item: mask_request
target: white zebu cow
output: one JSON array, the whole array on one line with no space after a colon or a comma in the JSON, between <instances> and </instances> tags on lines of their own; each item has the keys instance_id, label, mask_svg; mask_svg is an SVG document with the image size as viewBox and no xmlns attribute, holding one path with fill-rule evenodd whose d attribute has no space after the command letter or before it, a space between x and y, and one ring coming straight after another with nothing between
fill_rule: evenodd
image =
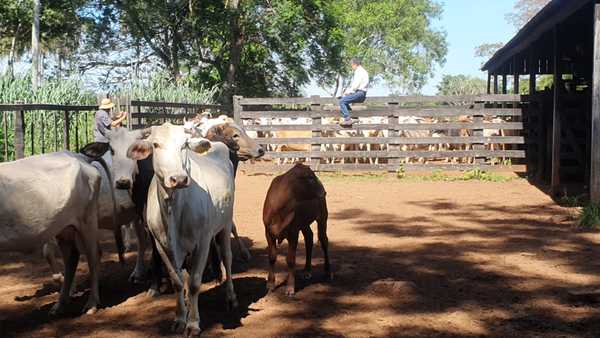
<instances>
[{"instance_id":1,"label":"white zebu cow","mask_svg":"<svg viewBox=\"0 0 600 338\"><path fill-rule=\"evenodd\" d=\"M93 162L92 165L98 170L102 177L99 198L98 227L101 229L110 230L120 235L120 229L121 225L133 223L137 238L137 255L136 266L130 276L130 281L139 282L144 279L145 271L144 257L147 246L146 233L143 222L137 215L129 190L132 186L133 178L137 171L137 165L135 161L127 157L127 151L130 145L148 134L149 130L130 131L125 128L118 128L107 133L112 151L112 164L109 168L112 179L111 183L109 178L98 162ZM53 279L61 281L62 277L58 272L58 265L55 258L57 247L55 241L44 244L43 255L49 263L53 272ZM99 144L93 143L83 148L83 152L96 157L98 156L96 146ZM113 211L113 193L114 193L116 209ZM122 251L119 243L117 243L118 250Z\"/></svg>"},{"instance_id":2,"label":"white zebu cow","mask_svg":"<svg viewBox=\"0 0 600 338\"><path fill-rule=\"evenodd\" d=\"M185 132L183 127L166 123L161 126L153 127L149 140L136 142L129 150L130 158L143 159L153 153L153 163L155 174L148 193L147 216L148 226L177 293L176 319L172 329L178 332L185 331L188 336L200 333L198 302L203 272L205 268L212 238L218 235L226 272L226 295L228 305L237 306L237 301L233 286L231 272L232 257L230 236L233 223L234 185L233 166L229 158L229 149L221 142L212 143L204 139L192 138ZM186 269L190 272L188 299L187 304L185 299L183 273L184 261L190 262Z\"/></svg>"},{"instance_id":3,"label":"white zebu cow","mask_svg":"<svg viewBox=\"0 0 600 338\"><path fill-rule=\"evenodd\" d=\"M84 310L93 314L99 305L98 278L98 197L100 189L101 175L94 167L87 163L84 156L67 152L59 152L30 157L12 162L0 163L0 251L31 251L39 248L40 244L58 235L60 248L65 258L65 281L62 285L58 302L51 308L51 314L60 312L68 300L79 257L76 241L83 250L88 262L91 285L91 292Z\"/></svg>"}]
</instances>

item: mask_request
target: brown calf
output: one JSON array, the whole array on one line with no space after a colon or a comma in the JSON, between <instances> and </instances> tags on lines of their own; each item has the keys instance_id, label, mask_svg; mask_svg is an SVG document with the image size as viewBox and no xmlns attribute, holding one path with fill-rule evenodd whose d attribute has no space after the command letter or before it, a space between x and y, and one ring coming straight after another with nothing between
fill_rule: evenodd
<instances>
[{"instance_id":1,"label":"brown calf","mask_svg":"<svg viewBox=\"0 0 600 338\"><path fill-rule=\"evenodd\" d=\"M325 270L327 278L331 278L331 270L328 252L327 224L328 212L326 202L326 193L321 183L312 170L307 166L297 163L294 167L284 174L277 177L273 180L267 194L263 210L263 219L268 246L269 262L268 287L271 292L275 287L275 281L274 268L277 256L277 243L281 243L284 239L288 239L288 249L287 260L288 272L286 294L291 297L295 292L295 284L294 275L297 245L300 231L303 233L306 250L306 259L304 273L304 279L311 279L311 261L313 241L313 233L310 226L313 221L317 221L318 229L318 238L324 254L325 264Z\"/></svg>"}]
</instances>

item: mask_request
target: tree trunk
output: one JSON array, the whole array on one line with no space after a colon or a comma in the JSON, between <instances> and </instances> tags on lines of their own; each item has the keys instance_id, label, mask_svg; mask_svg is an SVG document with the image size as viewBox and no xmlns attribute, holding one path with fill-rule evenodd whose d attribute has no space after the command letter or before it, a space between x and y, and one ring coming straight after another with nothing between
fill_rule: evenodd
<instances>
[{"instance_id":1,"label":"tree trunk","mask_svg":"<svg viewBox=\"0 0 600 338\"><path fill-rule=\"evenodd\" d=\"M39 30L40 24L41 0L33 0L33 12L32 35L32 88L35 92L37 90L40 84L40 78L39 74L40 68L40 55L39 44L40 32Z\"/></svg>"},{"instance_id":2,"label":"tree trunk","mask_svg":"<svg viewBox=\"0 0 600 338\"><path fill-rule=\"evenodd\" d=\"M10 79L14 79L14 65L16 57L16 43L19 32L20 31L21 23L19 22L16 28L11 42L11 46L8 61L8 73L10 77Z\"/></svg>"},{"instance_id":3,"label":"tree trunk","mask_svg":"<svg viewBox=\"0 0 600 338\"><path fill-rule=\"evenodd\" d=\"M241 59L241 55L244 43L244 38L242 30L240 26L239 0L233 0L229 2L230 14L230 19L229 21L231 34L230 43L230 58L228 63L224 97L224 100L227 104L232 102L233 95L237 94L236 81L235 81L237 69Z\"/></svg>"}]
</instances>

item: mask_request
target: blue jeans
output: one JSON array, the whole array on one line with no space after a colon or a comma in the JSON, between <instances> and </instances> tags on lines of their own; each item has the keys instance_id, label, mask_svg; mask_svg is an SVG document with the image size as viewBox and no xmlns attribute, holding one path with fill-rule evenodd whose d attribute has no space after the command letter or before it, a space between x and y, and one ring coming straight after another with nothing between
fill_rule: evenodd
<instances>
[{"instance_id":1,"label":"blue jeans","mask_svg":"<svg viewBox=\"0 0 600 338\"><path fill-rule=\"evenodd\" d=\"M340 99L339 103L341 110L342 115L345 119L349 119L350 117L350 113L351 109L349 104L352 103L361 103L365 101L366 97L366 92L362 91L356 91L356 92L343 97Z\"/></svg>"}]
</instances>

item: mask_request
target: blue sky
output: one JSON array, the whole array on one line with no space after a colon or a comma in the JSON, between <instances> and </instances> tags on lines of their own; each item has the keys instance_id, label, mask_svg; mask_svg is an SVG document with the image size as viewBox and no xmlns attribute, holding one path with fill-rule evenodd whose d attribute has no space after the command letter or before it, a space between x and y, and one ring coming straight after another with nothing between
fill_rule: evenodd
<instances>
[{"instance_id":1,"label":"blue sky","mask_svg":"<svg viewBox=\"0 0 600 338\"><path fill-rule=\"evenodd\" d=\"M474 48L482 43L507 42L516 32L513 26L506 22L505 14L511 12L516 0L444 0L443 4L444 12L441 20L436 23L436 27L440 27L447 32L448 52L445 65L441 69L437 69L434 78L430 80L423 90L423 94L432 95L437 92L436 86L444 74L465 74L483 77L486 76L479 69L483 60L474 57ZM383 84L369 90L369 96L384 96L389 94L389 90ZM306 95L327 95L314 84L304 89Z\"/></svg>"}]
</instances>

